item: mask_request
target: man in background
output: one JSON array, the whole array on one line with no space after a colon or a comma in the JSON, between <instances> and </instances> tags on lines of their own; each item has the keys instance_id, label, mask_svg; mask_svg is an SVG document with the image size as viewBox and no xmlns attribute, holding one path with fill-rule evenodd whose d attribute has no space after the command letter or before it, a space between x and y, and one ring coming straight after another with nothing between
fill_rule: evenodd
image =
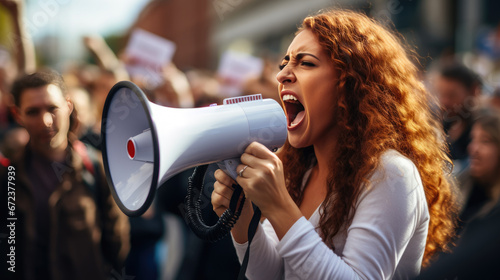
<instances>
[{"instance_id":1,"label":"man in background","mask_svg":"<svg viewBox=\"0 0 500 280\"><path fill-rule=\"evenodd\" d=\"M22 76L15 81L12 88L15 103L14 114L15 120L29 132L30 140L23 152L10 159L15 173L9 173L6 167L0 167L2 206L0 217L2 223L12 216L7 209L8 200L13 194L8 192L8 181L15 183L15 207L15 272L8 271L10 265L6 260L1 260L1 279L110 279L112 273L120 275L128 252L129 225L126 216L119 210L109 191L98 153L77 140L70 132L78 125L73 104L67 96L64 82L58 73L51 71L42 71ZM7 252L11 245L4 239L0 241L1 252ZM1 227L0 234L10 234L7 228ZM2 253L2 259L7 255Z\"/></svg>"},{"instance_id":2,"label":"man in background","mask_svg":"<svg viewBox=\"0 0 500 280\"><path fill-rule=\"evenodd\" d=\"M450 157L454 163L458 172L466 168L468 159L467 147L470 142L470 133L474 119L473 112L477 104L478 98L481 92L481 81L479 76L471 70L462 64L454 63L455 64L446 65L441 69L434 82L434 88L442 109L443 125L450 151Z\"/></svg>"}]
</instances>

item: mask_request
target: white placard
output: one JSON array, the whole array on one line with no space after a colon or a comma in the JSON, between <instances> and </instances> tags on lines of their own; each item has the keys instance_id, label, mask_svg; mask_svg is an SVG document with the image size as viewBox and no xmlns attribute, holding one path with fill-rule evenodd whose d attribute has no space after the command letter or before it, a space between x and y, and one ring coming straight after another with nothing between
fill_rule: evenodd
<instances>
[{"instance_id":1,"label":"white placard","mask_svg":"<svg viewBox=\"0 0 500 280\"><path fill-rule=\"evenodd\" d=\"M231 97L240 95L242 92L242 88L246 80L251 77L261 76L264 64L262 59L249 55L231 51L227 51L222 56L219 64L218 75L221 81L221 93L225 96Z\"/></svg>"},{"instance_id":2,"label":"white placard","mask_svg":"<svg viewBox=\"0 0 500 280\"><path fill-rule=\"evenodd\" d=\"M126 48L125 52L127 59L126 69L132 77L140 77L148 79L148 82L153 86L159 85L163 80L161 73L162 68L170 64L176 49L175 43L157 35L141 29L135 29L132 34Z\"/></svg>"}]
</instances>

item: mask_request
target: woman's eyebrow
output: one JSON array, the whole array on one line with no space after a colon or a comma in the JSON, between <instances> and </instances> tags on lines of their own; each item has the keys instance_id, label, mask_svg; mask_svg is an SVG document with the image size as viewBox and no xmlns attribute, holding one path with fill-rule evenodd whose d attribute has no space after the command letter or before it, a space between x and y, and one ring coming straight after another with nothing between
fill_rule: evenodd
<instances>
[{"instance_id":1,"label":"woman's eyebrow","mask_svg":"<svg viewBox=\"0 0 500 280\"><path fill-rule=\"evenodd\" d=\"M311 56L315 58L319 61L321 60L316 56L314 54L308 53L299 53L296 55L296 59L299 60L305 56L307 55ZM286 55L283 59L284 61L288 61L290 60L290 56L288 55Z\"/></svg>"},{"instance_id":2,"label":"woman's eyebrow","mask_svg":"<svg viewBox=\"0 0 500 280\"><path fill-rule=\"evenodd\" d=\"M311 56L318 60L319 61L321 60L316 56L314 54L308 53L299 53L296 55L297 59L301 59L302 57L307 56L305 55Z\"/></svg>"}]
</instances>

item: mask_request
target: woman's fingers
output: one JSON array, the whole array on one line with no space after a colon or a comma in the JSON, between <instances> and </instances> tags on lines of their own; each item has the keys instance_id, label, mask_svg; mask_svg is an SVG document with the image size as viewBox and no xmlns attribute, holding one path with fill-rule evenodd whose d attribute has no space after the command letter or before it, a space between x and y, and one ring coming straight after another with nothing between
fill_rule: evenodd
<instances>
[{"instance_id":1,"label":"woman's fingers","mask_svg":"<svg viewBox=\"0 0 500 280\"><path fill-rule=\"evenodd\" d=\"M227 189L229 188L228 187L223 185L218 182L214 182L214 190L211 196L211 200L213 207L214 212L219 216L221 216L224 211L229 208L230 200L230 198L228 198L229 194L228 193L233 191ZM223 191L226 190L228 191Z\"/></svg>"},{"instance_id":2,"label":"woman's fingers","mask_svg":"<svg viewBox=\"0 0 500 280\"><path fill-rule=\"evenodd\" d=\"M240 159L242 164L238 165L236 170L238 174L237 181L244 191L246 198L251 200L261 209L263 214L267 211L272 211L274 207L278 207L283 204L282 201L287 199L288 192L285 185L283 166L281 160L272 152L263 145L256 142L254 142L249 145Z\"/></svg>"},{"instance_id":3,"label":"woman's fingers","mask_svg":"<svg viewBox=\"0 0 500 280\"><path fill-rule=\"evenodd\" d=\"M239 164L236 169L239 178L240 177L245 177L246 174L248 176L246 176L247 178L250 173L252 168L248 165L244 164ZM237 179L238 181L238 178Z\"/></svg>"},{"instance_id":4,"label":"woman's fingers","mask_svg":"<svg viewBox=\"0 0 500 280\"><path fill-rule=\"evenodd\" d=\"M288 193L284 184L284 180L282 164L279 158L265 146L256 142L252 142L246 149L240 159L242 163L236 167L236 171L238 175L236 179L243 190L247 199L253 200L262 210L265 210L275 204L275 202L283 197L282 192ZM217 181L214 185L214 191L212 195L212 202L214 211L220 216L229 206L230 201L234 191L232 186L236 182L221 170L217 170L214 175Z\"/></svg>"},{"instance_id":5,"label":"woman's fingers","mask_svg":"<svg viewBox=\"0 0 500 280\"><path fill-rule=\"evenodd\" d=\"M278 157L264 145L257 142L250 143L245 150L244 156L246 154L251 155L259 159L277 159Z\"/></svg>"},{"instance_id":6,"label":"woman's fingers","mask_svg":"<svg viewBox=\"0 0 500 280\"><path fill-rule=\"evenodd\" d=\"M248 178L249 176L243 175L248 173L259 174L255 171L263 171L266 173L274 173L275 167L281 164L280 159L272 152L263 145L257 142L252 142L247 148L240 158L242 164L237 167L238 175L242 175L241 177Z\"/></svg>"},{"instance_id":7,"label":"woman's fingers","mask_svg":"<svg viewBox=\"0 0 500 280\"><path fill-rule=\"evenodd\" d=\"M218 170L213 174L217 181L214 184L214 190L212 193L211 198L213 209L216 214L220 216L225 210L229 208L230 201L233 194L234 190L232 186L235 181L222 171Z\"/></svg>"},{"instance_id":8,"label":"woman's fingers","mask_svg":"<svg viewBox=\"0 0 500 280\"><path fill-rule=\"evenodd\" d=\"M214 176L217 181L224 185L229 186L227 187L232 187L233 184L236 184L236 182L228 175L224 172L221 170L219 169L215 171Z\"/></svg>"},{"instance_id":9,"label":"woman's fingers","mask_svg":"<svg viewBox=\"0 0 500 280\"><path fill-rule=\"evenodd\" d=\"M232 187L229 187L216 181L214 184L214 189L213 193L217 193L218 194L224 198L228 200L230 200L233 194L234 190Z\"/></svg>"}]
</instances>

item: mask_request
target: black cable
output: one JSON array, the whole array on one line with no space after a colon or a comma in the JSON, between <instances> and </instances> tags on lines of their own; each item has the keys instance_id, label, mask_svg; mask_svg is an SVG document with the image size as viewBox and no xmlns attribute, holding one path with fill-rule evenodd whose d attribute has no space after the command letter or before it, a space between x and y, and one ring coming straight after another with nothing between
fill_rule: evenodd
<instances>
[{"instance_id":1,"label":"black cable","mask_svg":"<svg viewBox=\"0 0 500 280\"><path fill-rule=\"evenodd\" d=\"M186 200L186 217L188 225L199 238L206 241L213 242L219 241L227 235L236 222L240 215L245 201L245 195L240 199L242 188L238 185L233 185L235 189L231 198L229 207L221 216L215 225L211 226L206 225L202 218L200 204L200 198L203 192L203 182L208 165L203 165L195 168L194 172L188 181L188 186ZM254 205L254 215L250 223L248 231L248 245L237 280L244 280L250 253L250 246L260 221L261 213L259 208ZM237 201L240 201L239 206Z\"/></svg>"},{"instance_id":2,"label":"black cable","mask_svg":"<svg viewBox=\"0 0 500 280\"><path fill-rule=\"evenodd\" d=\"M245 196L239 199L242 192L240 185L233 185L235 189L230 201L229 208L224 212L216 223L212 226L206 225L202 218L200 204L201 200L200 199L203 192L203 182L208 165L203 165L195 168L195 169L192 175L189 179L186 199L185 203L186 207L186 218L188 225L191 229L200 239L211 242L219 241L227 235L236 222L240 215L245 201ZM238 201L240 202L238 206Z\"/></svg>"}]
</instances>

